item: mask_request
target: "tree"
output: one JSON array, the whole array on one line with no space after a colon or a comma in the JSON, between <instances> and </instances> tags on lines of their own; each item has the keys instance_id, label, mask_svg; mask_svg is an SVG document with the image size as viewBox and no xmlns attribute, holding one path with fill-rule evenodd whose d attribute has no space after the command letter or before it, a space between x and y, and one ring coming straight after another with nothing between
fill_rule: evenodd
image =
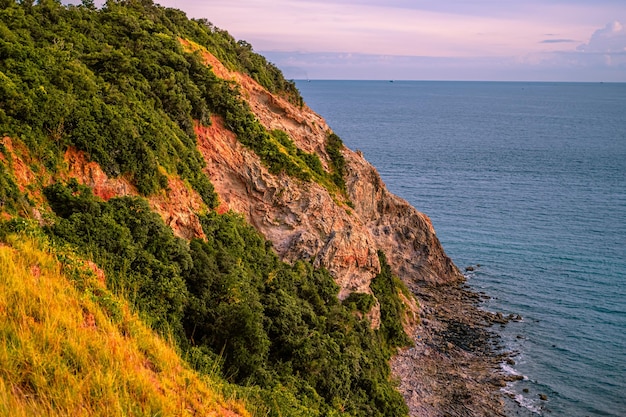
<instances>
[{"instance_id":1,"label":"tree","mask_svg":"<svg viewBox=\"0 0 626 417\"><path fill-rule=\"evenodd\" d=\"M81 5L91 10L95 10L95 4L94 0L81 0Z\"/></svg>"}]
</instances>

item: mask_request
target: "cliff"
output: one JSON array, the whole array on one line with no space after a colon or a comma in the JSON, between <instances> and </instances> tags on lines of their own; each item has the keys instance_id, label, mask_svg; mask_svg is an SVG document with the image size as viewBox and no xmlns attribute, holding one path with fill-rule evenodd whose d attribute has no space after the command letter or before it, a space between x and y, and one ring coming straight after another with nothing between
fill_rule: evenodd
<instances>
[{"instance_id":1,"label":"cliff","mask_svg":"<svg viewBox=\"0 0 626 417\"><path fill-rule=\"evenodd\" d=\"M196 126L200 149L207 162L206 172L220 197L220 211L231 210L243 214L273 245L284 260L311 259L314 264L329 269L341 287L341 299L351 292L369 292L370 280L381 271L377 256L377 250L385 251L393 271L407 283L447 284L462 281L462 275L445 253L427 216L419 212L405 201L389 192L375 169L360 155L346 148L342 152L346 162L346 174L347 196L353 207L342 203L323 186L312 182L304 183L285 175L272 175L255 154L240 144L219 118L215 118L211 127ZM243 96L262 125L269 130L279 129L287 133L299 148L318 155L327 168L331 162L325 150L326 139L331 129L322 118L305 105L299 107L282 98L267 91L247 75L230 71L205 49L203 58L216 74L224 79L233 80L241 87Z\"/></svg>"},{"instance_id":2,"label":"cliff","mask_svg":"<svg viewBox=\"0 0 626 417\"><path fill-rule=\"evenodd\" d=\"M498 415L497 402L491 395L498 383L482 351L467 350L453 329L464 328L463 339L492 319L477 312L467 297L454 295L464 277L444 252L428 217L388 191L375 168L359 154L345 148L323 119L304 104L293 84L249 47L204 20L190 21L182 12L158 6L149 1L110 1L99 11L87 2L79 6L63 6L55 2L11 2L0 12L3 34L0 67L0 122L0 247L31 233L50 243L61 263L68 249L103 271L110 294L95 297L106 309L111 307L110 295L129 303L152 330L170 339L189 365L199 372L227 379L235 396L247 398L246 408L270 415L443 415L459 411L459 404L480 404L466 415ZM93 291L74 282L78 296L91 297ZM489 343L484 334L471 346ZM392 377L400 380L398 392Z\"/></svg>"}]
</instances>

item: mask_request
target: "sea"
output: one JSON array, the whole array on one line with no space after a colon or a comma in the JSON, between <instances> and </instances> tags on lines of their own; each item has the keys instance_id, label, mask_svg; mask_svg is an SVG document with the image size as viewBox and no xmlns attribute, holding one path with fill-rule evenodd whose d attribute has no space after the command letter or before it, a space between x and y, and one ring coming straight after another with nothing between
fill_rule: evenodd
<instances>
[{"instance_id":1,"label":"sea","mask_svg":"<svg viewBox=\"0 0 626 417\"><path fill-rule=\"evenodd\" d=\"M467 272L467 282L473 290L490 296L482 308L523 316L523 320L496 328L507 351L513 352L514 365L502 363L503 371L524 377L502 389L516 406L511 415L568 416L626 416L626 84L614 83L355 81L304 80L295 82L306 103L324 118L350 149L359 150L377 168L390 191L402 197L430 217L444 249L462 271L471 266L475 270Z\"/></svg>"}]
</instances>

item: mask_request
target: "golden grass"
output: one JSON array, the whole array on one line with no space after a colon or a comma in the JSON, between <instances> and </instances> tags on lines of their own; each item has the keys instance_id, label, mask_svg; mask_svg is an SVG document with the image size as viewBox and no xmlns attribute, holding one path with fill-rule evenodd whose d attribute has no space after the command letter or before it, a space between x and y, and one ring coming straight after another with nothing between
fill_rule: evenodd
<instances>
[{"instance_id":1,"label":"golden grass","mask_svg":"<svg viewBox=\"0 0 626 417\"><path fill-rule=\"evenodd\" d=\"M214 416L249 416L243 404L235 400L226 400L219 394L222 382L200 376L186 366L169 343L153 333L123 301L115 299L93 273L81 272L87 281L80 284L68 278L68 272L42 241L22 236L9 236L6 243L0 243L0 416ZM106 298L108 304L118 306L115 314L101 302Z\"/></svg>"}]
</instances>

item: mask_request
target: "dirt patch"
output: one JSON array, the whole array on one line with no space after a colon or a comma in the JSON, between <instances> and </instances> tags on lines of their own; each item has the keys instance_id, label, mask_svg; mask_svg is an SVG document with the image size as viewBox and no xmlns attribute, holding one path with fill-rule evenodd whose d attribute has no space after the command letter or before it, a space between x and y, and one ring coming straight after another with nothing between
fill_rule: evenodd
<instances>
[{"instance_id":1,"label":"dirt patch","mask_svg":"<svg viewBox=\"0 0 626 417\"><path fill-rule=\"evenodd\" d=\"M25 146L18 142L14 142L8 137L3 137L1 143L4 147L5 153L7 154L2 156L3 161L10 163L8 164L16 180L20 192L24 193L28 191L28 186L36 181L37 177L38 177L28 164L32 162L28 151ZM7 158L11 158L10 162Z\"/></svg>"},{"instance_id":2,"label":"dirt patch","mask_svg":"<svg viewBox=\"0 0 626 417\"><path fill-rule=\"evenodd\" d=\"M94 194L106 201L114 197L130 195L137 195L138 193L135 188L130 182L123 178L110 178L103 170L98 163L89 160L85 153L73 147L69 147L65 153L64 160L68 168L69 177L76 178L79 182L92 188Z\"/></svg>"},{"instance_id":3,"label":"dirt patch","mask_svg":"<svg viewBox=\"0 0 626 417\"><path fill-rule=\"evenodd\" d=\"M199 195L188 186L180 178L170 177L168 180L168 185L167 190L157 195L149 197L149 203L153 210L157 212L168 226L172 228L176 236L189 240L197 237L204 239L205 237L199 218L196 214L206 210L206 207Z\"/></svg>"},{"instance_id":4,"label":"dirt patch","mask_svg":"<svg viewBox=\"0 0 626 417\"><path fill-rule=\"evenodd\" d=\"M192 190L179 177L168 177L168 188L161 193L148 197L151 208L158 213L167 225L171 227L177 236L187 239L204 236L198 217L195 213L203 211L205 207L200 196ZM110 198L130 195L135 196L139 194L135 187L125 178L111 178L106 174L98 163L89 160L84 152L70 146L64 155L64 159L68 167L68 176L75 178L81 183L90 187L95 195L108 202Z\"/></svg>"}]
</instances>

